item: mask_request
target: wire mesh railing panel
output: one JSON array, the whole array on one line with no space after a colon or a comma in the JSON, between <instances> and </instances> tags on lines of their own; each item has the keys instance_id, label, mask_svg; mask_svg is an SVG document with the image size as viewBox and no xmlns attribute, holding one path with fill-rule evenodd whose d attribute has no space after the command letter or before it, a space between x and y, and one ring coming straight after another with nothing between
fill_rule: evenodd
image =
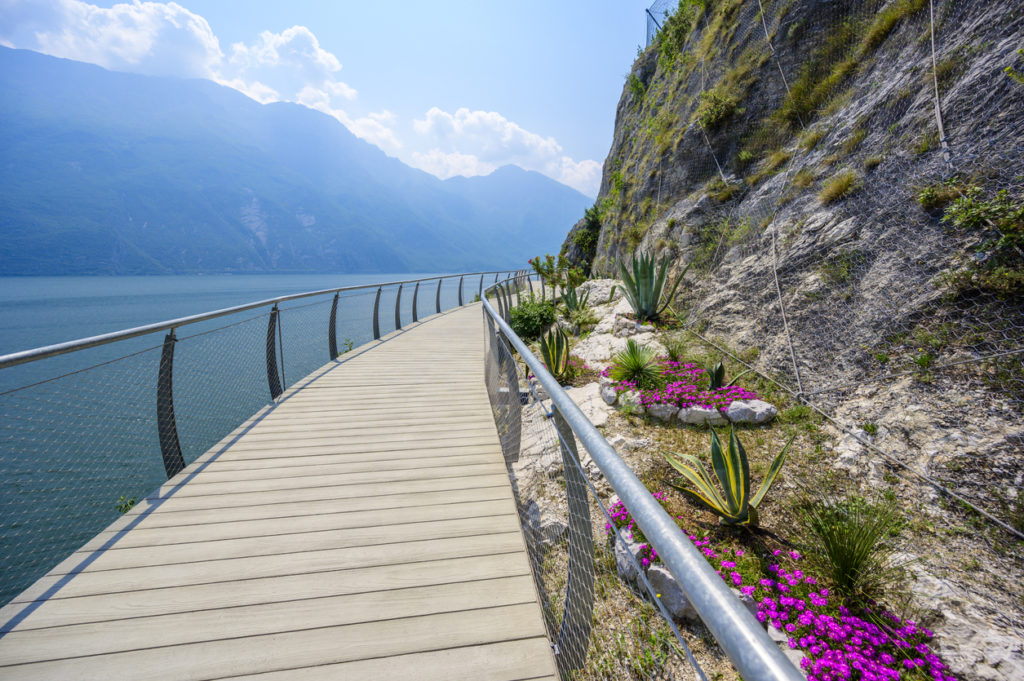
<instances>
[{"instance_id":1,"label":"wire mesh railing panel","mask_svg":"<svg viewBox=\"0 0 1024 681\"><path fill-rule=\"evenodd\" d=\"M339 295L336 317L336 329L337 349L340 354L373 340L372 319L375 289L361 291L345 292ZM325 349L324 356L329 354Z\"/></svg>"},{"instance_id":2,"label":"wire mesh railing panel","mask_svg":"<svg viewBox=\"0 0 1024 681\"><path fill-rule=\"evenodd\" d=\"M183 327L174 346L173 400L178 434L185 464L189 464L270 401L266 363L266 348L269 313L265 308L235 315L240 319L219 319L203 324L214 328Z\"/></svg>"},{"instance_id":3,"label":"wire mesh railing panel","mask_svg":"<svg viewBox=\"0 0 1024 681\"><path fill-rule=\"evenodd\" d=\"M333 297L327 296L294 301L281 306L279 319L280 333L280 356L278 360L282 367L285 386L290 387L329 361L328 330Z\"/></svg>"},{"instance_id":4,"label":"wire mesh railing panel","mask_svg":"<svg viewBox=\"0 0 1024 681\"><path fill-rule=\"evenodd\" d=\"M613 492L565 422L560 422L550 403L536 399L517 364L516 358L485 311L488 327L485 375L492 406L549 635L562 679L655 679L706 678L700 664L713 668L729 664L712 641L695 640L696 657L645 575L636 555L623 547L632 545L632 538L614 527L607 509L614 503Z\"/></svg>"},{"instance_id":5,"label":"wire mesh railing panel","mask_svg":"<svg viewBox=\"0 0 1024 681\"><path fill-rule=\"evenodd\" d=\"M78 362L60 362L65 373L44 382L0 394L0 471L0 604L5 603L119 516L120 511L166 480L158 442L156 422L156 371L161 349L151 347L95 365L89 363L102 353L78 352Z\"/></svg>"}]
</instances>

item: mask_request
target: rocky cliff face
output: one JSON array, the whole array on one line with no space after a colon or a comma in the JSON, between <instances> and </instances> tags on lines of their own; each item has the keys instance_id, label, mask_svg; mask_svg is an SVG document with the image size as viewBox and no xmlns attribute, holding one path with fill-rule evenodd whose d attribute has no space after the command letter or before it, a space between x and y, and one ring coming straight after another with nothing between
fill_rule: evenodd
<instances>
[{"instance_id":1,"label":"rocky cliff face","mask_svg":"<svg viewBox=\"0 0 1024 681\"><path fill-rule=\"evenodd\" d=\"M891 487L910 510L940 527L920 543L920 599L936 627L950 628L950 659L965 678L1009 678L1024 674L1024 654L1017 629L1024 620L1020 540L973 513L960 513L925 477L1024 532L1024 454L1024 275L1024 5L1014 0L983 2L908 0L828 1L684 0L655 42L639 55L625 84L597 203L571 231L562 250L596 276L615 275L617 262L637 248L669 258L674 272L690 266L676 306L686 328L721 350L746 361L833 419L835 462L865 489ZM983 565L973 573L959 569L967 554ZM861 427L866 422L877 429L870 444ZM976 527L963 535L952 528Z\"/></svg>"}]
</instances>

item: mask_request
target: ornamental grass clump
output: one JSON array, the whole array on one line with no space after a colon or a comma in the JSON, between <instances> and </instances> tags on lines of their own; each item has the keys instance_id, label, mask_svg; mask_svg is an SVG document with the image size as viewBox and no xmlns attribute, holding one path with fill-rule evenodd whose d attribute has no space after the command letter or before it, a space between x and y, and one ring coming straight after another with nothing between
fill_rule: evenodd
<instances>
[{"instance_id":1,"label":"ornamental grass clump","mask_svg":"<svg viewBox=\"0 0 1024 681\"><path fill-rule=\"evenodd\" d=\"M873 503L854 497L845 499L812 500L803 512L802 519L806 537L808 560L844 598L853 603L869 603L883 597L900 578L901 571L894 558L897 548L891 539L901 522L899 511L891 502Z\"/></svg>"},{"instance_id":2,"label":"ornamental grass clump","mask_svg":"<svg viewBox=\"0 0 1024 681\"><path fill-rule=\"evenodd\" d=\"M628 339L625 349L612 357L608 375L615 381L623 385L628 384L632 389L649 390L664 384L659 364L653 350L639 344L634 339Z\"/></svg>"},{"instance_id":3,"label":"ornamental grass clump","mask_svg":"<svg viewBox=\"0 0 1024 681\"><path fill-rule=\"evenodd\" d=\"M723 491L719 492L699 459L692 455L682 454L677 458L670 454L664 454L669 464L682 475L688 486L671 485L698 505L718 515L723 524L731 525L738 524L756 527L758 523L758 508L780 471L792 442L793 436L773 461L759 490L751 498L749 464L746 452L736 434L734 427L730 426L729 449L724 452L716 432L711 428L711 457L713 470Z\"/></svg>"}]
</instances>

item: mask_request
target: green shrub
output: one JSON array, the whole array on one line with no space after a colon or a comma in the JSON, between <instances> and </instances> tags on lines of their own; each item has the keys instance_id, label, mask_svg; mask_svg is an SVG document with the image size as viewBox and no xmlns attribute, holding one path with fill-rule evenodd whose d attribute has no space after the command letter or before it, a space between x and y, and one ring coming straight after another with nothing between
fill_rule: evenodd
<instances>
[{"instance_id":1,"label":"green shrub","mask_svg":"<svg viewBox=\"0 0 1024 681\"><path fill-rule=\"evenodd\" d=\"M640 104L644 98L646 91L645 85L636 75L631 73L628 78L628 85L630 92L634 99L634 103Z\"/></svg>"},{"instance_id":2,"label":"green shrub","mask_svg":"<svg viewBox=\"0 0 1024 681\"><path fill-rule=\"evenodd\" d=\"M700 93L698 97L699 102L694 114L694 119L709 131L717 128L734 114L737 110L738 100L720 88L716 88Z\"/></svg>"},{"instance_id":3,"label":"green shrub","mask_svg":"<svg viewBox=\"0 0 1024 681\"><path fill-rule=\"evenodd\" d=\"M883 596L888 588L899 579L900 572L894 561L895 547L890 537L899 531L901 518L897 508L890 502L870 502L854 497L843 499L813 500L802 514L807 558L820 574L825 575L833 587L847 599L860 603Z\"/></svg>"},{"instance_id":4,"label":"green shrub","mask_svg":"<svg viewBox=\"0 0 1024 681\"><path fill-rule=\"evenodd\" d=\"M986 196L979 186L971 185L964 188L961 196L948 205L942 218L943 222L950 223L958 228L980 233L984 239L977 249L984 257L974 261L965 269L953 275L952 282L958 290L977 289L990 291L1005 297L1015 297L1024 295L1024 198L1010 194L1008 190L999 190L993 195Z\"/></svg>"},{"instance_id":5,"label":"green shrub","mask_svg":"<svg viewBox=\"0 0 1024 681\"><path fill-rule=\"evenodd\" d=\"M518 305L512 308L510 312L510 325L513 331L520 337L528 340L537 339L545 329L555 322L556 316L553 303L548 300L543 300L531 294Z\"/></svg>"}]
</instances>

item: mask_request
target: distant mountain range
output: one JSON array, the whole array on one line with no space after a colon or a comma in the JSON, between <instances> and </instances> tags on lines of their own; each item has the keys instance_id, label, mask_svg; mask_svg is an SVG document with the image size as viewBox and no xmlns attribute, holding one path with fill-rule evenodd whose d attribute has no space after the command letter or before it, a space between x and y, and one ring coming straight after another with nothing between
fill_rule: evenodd
<instances>
[{"instance_id":1,"label":"distant mountain range","mask_svg":"<svg viewBox=\"0 0 1024 681\"><path fill-rule=\"evenodd\" d=\"M592 200L538 173L506 166L485 177L439 179L404 164L354 136L333 117L287 102L262 105L236 91L207 81L163 78L111 72L96 66L0 47L0 275L103 274L159 274L217 272L381 272L450 271L522 266L530 256L557 251L563 236Z\"/></svg>"}]
</instances>

